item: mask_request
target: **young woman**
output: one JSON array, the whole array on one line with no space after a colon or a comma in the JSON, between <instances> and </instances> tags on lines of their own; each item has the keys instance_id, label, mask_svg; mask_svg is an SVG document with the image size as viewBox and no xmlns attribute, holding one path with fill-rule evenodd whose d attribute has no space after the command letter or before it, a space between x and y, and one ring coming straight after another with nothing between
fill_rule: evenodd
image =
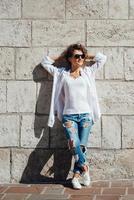
<instances>
[{"instance_id":1,"label":"young woman","mask_svg":"<svg viewBox=\"0 0 134 200\"><path fill-rule=\"evenodd\" d=\"M53 57L45 56L40 64L53 76L53 84L51 100L50 110L48 122L48 127L53 127L55 119L56 112L58 119L62 122L68 143L68 146L74 157L75 161L74 165L72 182L73 188L77 189L81 189L82 185L88 186L90 183L89 167L88 162L86 157L87 147L88 138L92 127L95 122L100 118L101 114L96 90L95 81L95 76L96 70L102 67L106 61L106 56L99 52L95 55L88 54L87 49L81 44L72 44L58 57L61 58L67 62L66 66L57 67L53 65L58 59ZM92 65L87 66L87 60L93 62Z\"/></svg>"}]
</instances>

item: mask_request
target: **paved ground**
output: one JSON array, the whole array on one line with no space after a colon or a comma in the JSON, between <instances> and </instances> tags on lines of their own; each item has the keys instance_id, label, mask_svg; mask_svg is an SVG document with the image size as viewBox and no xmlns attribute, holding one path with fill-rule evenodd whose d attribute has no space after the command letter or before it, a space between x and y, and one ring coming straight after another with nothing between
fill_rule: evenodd
<instances>
[{"instance_id":1,"label":"paved ground","mask_svg":"<svg viewBox=\"0 0 134 200\"><path fill-rule=\"evenodd\" d=\"M92 182L90 186L88 187L84 187L80 190L74 190L69 182L65 184L12 184L0 184L0 199L3 200L68 200L66 199L73 200L134 200L134 180L128 180L124 180L102 181L98 181Z\"/></svg>"}]
</instances>

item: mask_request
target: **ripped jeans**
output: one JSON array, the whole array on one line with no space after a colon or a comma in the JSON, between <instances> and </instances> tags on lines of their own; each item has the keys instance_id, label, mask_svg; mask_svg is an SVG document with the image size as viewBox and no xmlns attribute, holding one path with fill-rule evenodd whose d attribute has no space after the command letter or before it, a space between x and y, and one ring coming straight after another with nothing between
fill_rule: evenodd
<instances>
[{"instance_id":1,"label":"ripped jeans","mask_svg":"<svg viewBox=\"0 0 134 200\"><path fill-rule=\"evenodd\" d=\"M88 139L91 129L91 128L94 123L93 121L90 113L83 113L79 114L64 114L62 117L62 124L64 128L67 140L68 140L68 146L75 160L73 172L76 173L80 173L80 175L83 171L83 166L86 164L88 164L86 156L87 150L87 145Z\"/></svg>"}]
</instances>

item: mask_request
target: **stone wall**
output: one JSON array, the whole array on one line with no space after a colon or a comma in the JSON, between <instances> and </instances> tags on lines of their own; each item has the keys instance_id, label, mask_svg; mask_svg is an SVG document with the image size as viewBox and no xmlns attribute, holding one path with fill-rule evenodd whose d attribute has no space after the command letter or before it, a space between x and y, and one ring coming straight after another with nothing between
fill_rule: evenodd
<instances>
[{"instance_id":1,"label":"stone wall","mask_svg":"<svg viewBox=\"0 0 134 200\"><path fill-rule=\"evenodd\" d=\"M97 122L92 129L89 139L88 152L88 156L90 164L90 171L92 180L118 178L134 178L134 112L134 0L71 0L41 0L37 2L36 0L1 0L0 3L0 182L35 182L44 181L64 180L71 175L73 161L67 147L66 140L61 123L57 120L53 128L49 128L47 125L52 85L52 78L39 64L44 55L59 55L70 43L80 42L86 46L89 51L94 54L99 51L107 55L107 62L103 68L96 73L96 82L102 116L100 121Z\"/></svg>"}]
</instances>

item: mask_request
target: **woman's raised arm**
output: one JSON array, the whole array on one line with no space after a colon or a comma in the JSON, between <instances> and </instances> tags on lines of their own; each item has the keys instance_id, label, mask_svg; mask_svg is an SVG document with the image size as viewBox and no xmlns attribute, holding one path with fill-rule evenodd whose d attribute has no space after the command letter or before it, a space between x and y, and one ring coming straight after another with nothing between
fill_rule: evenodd
<instances>
[{"instance_id":1,"label":"woman's raised arm","mask_svg":"<svg viewBox=\"0 0 134 200\"><path fill-rule=\"evenodd\" d=\"M89 67L92 72L95 73L96 71L97 70L101 68L105 63L107 59L107 56L103 54L100 52L98 52L93 58L93 60L95 63Z\"/></svg>"},{"instance_id":2,"label":"woman's raised arm","mask_svg":"<svg viewBox=\"0 0 134 200\"><path fill-rule=\"evenodd\" d=\"M53 76L54 74L54 72L58 71L58 68L55 66L53 64L57 58L57 57L44 56L44 57L41 62L42 67L46 70Z\"/></svg>"}]
</instances>

